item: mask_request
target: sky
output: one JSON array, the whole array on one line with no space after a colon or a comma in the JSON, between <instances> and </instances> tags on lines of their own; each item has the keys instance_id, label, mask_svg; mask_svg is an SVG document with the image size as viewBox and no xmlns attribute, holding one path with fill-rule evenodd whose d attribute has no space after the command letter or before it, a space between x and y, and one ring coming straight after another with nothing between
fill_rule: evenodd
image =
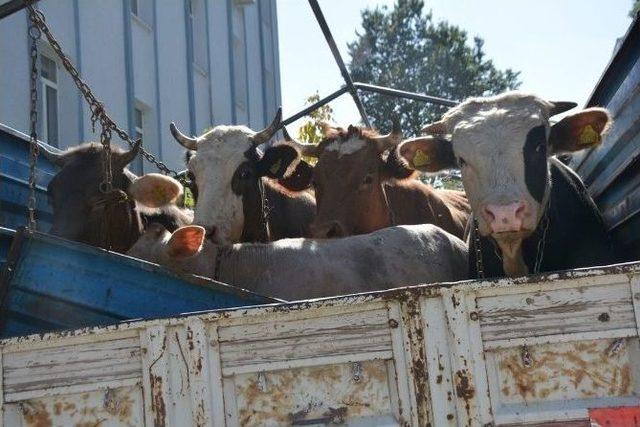
<instances>
[{"instance_id":1,"label":"sky","mask_svg":"<svg viewBox=\"0 0 640 427\"><path fill-rule=\"evenodd\" d=\"M585 103L610 60L617 39L625 34L631 22L628 13L632 5L631 0L425 0L425 9L432 11L435 21L447 21L466 30L470 37L479 36L485 40L484 51L499 69L511 68L520 72L521 90L531 92L550 100L574 101L581 105ZM322 97L343 86L343 81L320 29L306 0L277 0L282 103L284 117L290 116L303 108L305 99L317 91ZM361 10L382 5L392 6L395 0L318 0L345 62L350 63L346 44L356 39L356 32L361 31ZM359 115L350 96L346 94L330 104L334 109L335 122L344 125L359 122ZM288 128L294 132L304 121L299 120Z\"/></svg>"}]
</instances>

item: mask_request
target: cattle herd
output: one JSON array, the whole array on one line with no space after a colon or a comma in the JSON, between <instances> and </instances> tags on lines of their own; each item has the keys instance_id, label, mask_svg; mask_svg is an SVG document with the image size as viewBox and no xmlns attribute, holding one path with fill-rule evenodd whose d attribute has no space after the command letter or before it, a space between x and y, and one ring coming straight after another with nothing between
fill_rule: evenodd
<instances>
[{"instance_id":1,"label":"cattle herd","mask_svg":"<svg viewBox=\"0 0 640 427\"><path fill-rule=\"evenodd\" d=\"M171 135L185 148L190 188L196 199L194 211L175 205L183 191L181 182L159 174L135 175L126 168L139 152L139 144L128 151L112 150L113 187L127 200L123 209L97 209L103 175L103 146L91 142L56 154L43 147L42 153L60 169L49 185L48 193L54 214L51 234L97 246L105 247L177 270L205 276L266 295L291 300L370 291L417 284L462 280L470 278L510 276L615 263L625 260L608 233L600 213L579 177L554 156L595 147L612 122L606 109L590 108L567 114L559 121L552 118L577 106L573 103L548 101L516 91L492 97L471 98L450 109L440 121L424 126L421 137L404 139L398 122L387 136L356 126L345 128L324 125L324 140L318 145L299 143L285 133L284 141L271 141L281 127L281 111L267 128L257 133L244 126L218 126L197 137L186 136L171 123ZM414 178L421 172L433 173L460 168L465 192L435 189Z\"/></svg>"}]
</instances>

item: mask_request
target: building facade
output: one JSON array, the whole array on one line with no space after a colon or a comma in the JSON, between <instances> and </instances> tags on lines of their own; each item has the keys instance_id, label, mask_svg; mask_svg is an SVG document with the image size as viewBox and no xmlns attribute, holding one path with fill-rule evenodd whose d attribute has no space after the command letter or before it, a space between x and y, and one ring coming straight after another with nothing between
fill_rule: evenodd
<instances>
[{"instance_id":1,"label":"building facade","mask_svg":"<svg viewBox=\"0 0 640 427\"><path fill-rule=\"evenodd\" d=\"M144 147L172 168L183 168L183 150L172 138L168 130L171 120L185 133L198 134L216 124L244 124L256 129L266 126L280 105L280 88L276 9L275 0L42 0L36 5L44 14L53 33L112 118L132 135L142 137ZM99 129L92 130L89 107L43 36L39 43L39 138L56 147L63 148L99 138ZM30 65L27 12L22 11L0 21L0 122L21 132L29 133L29 87ZM156 167L139 159L132 167L137 171L154 172ZM123 144L115 135L115 144Z\"/></svg>"}]
</instances>

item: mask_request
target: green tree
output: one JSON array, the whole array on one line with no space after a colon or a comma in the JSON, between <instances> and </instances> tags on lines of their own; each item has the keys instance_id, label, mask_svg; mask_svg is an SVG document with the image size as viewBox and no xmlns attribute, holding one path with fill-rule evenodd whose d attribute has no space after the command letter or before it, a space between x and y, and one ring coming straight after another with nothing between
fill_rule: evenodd
<instances>
[{"instance_id":1,"label":"green tree","mask_svg":"<svg viewBox=\"0 0 640 427\"><path fill-rule=\"evenodd\" d=\"M298 131L298 139L307 143L318 144L324 137L322 130L321 123L324 121L329 122L333 121L333 109L327 104L324 105L308 114L308 119L305 124L300 127ZM316 90L316 93L308 97L305 101L305 105L310 105L320 100L320 96Z\"/></svg>"},{"instance_id":2,"label":"green tree","mask_svg":"<svg viewBox=\"0 0 640 427\"><path fill-rule=\"evenodd\" d=\"M470 40L465 30L445 22L434 22L432 14L424 12L424 2L420 0L398 0L392 9L384 6L362 11L362 33L356 33L357 39L347 46L351 59L349 66L354 80L456 100L461 100L467 97L496 94L519 86L519 73L509 69L502 71L497 69L491 60L487 59L483 50L483 40L477 36ZM384 132L389 131L391 124L389 118L395 113L400 118L403 130L408 134L416 134L424 124L438 119L446 111L446 107L361 92L367 112L374 126Z\"/></svg>"},{"instance_id":3,"label":"green tree","mask_svg":"<svg viewBox=\"0 0 640 427\"><path fill-rule=\"evenodd\" d=\"M629 15L631 18L635 18L636 14L640 11L640 0L634 0L632 8L629 13Z\"/></svg>"}]
</instances>

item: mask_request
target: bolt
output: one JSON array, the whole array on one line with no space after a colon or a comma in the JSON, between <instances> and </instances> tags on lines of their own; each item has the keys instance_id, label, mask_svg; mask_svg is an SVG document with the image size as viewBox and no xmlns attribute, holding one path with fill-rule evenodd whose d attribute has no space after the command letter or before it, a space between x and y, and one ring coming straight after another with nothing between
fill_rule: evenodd
<instances>
[{"instance_id":1,"label":"bolt","mask_svg":"<svg viewBox=\"0 0 640 427\"><path fill-rule=\"evenodd\" d=\"M478 316L479 317L477 312L474 311L470 313L469 316L472 321L474 321L478 320Z\"/></svg>"},{"instance_id":2,"label":"bolt","mask_svg":"<svg viewBox=\"0 0 640 427\"><path fill-rule=\"evenodd\" d=\"M394 329L398 327L398 323L397 320L393 319L389 319L388 322L389 326Z\"/></svg>"},{"instance_id":3,"label":"bolt","mask_svg":"<svg viewBox=\"0 0 640 427\"><path fill-rule=\"evenodd\" d=\"M605 313L601 313L598 317L598 320L602 322L607 322L610 320L610 316L608 313L604 312Z\"/></svg>"}]
</instances>

